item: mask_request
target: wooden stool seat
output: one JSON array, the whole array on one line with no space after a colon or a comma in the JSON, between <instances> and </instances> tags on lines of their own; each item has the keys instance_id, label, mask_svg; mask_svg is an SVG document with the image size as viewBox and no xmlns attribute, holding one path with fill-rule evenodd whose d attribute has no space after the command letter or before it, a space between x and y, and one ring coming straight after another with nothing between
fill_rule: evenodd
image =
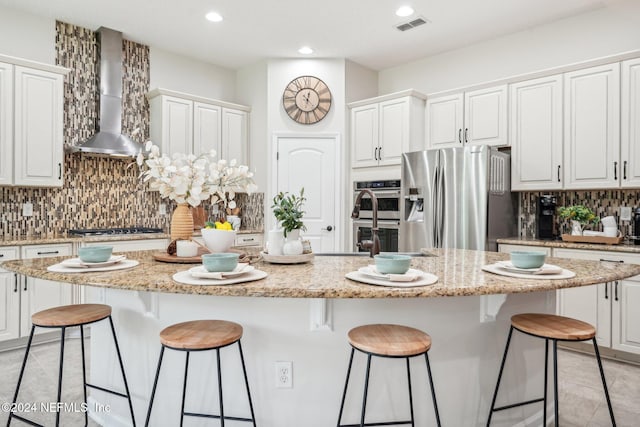
<instances>
[{"instance_id":1,"label":"wooden stool seat","mask_svg":"<svg viewBox=\"0 0 640 427\"><path fill-rule=\"evenodd\" d=\"M596 334L595 327L586 322L566 317L548 314L527 313L515 315L511 319L511 323L513 327L523 332L549 339L568 341L582 341L592 339Z\"/></svg>"},{"instance_id":2,"label":"wooden stool seat","mask_svg":"<svg viewBox=\"0 0 640 427\"><path fill-rule=\"evenodd\" d=\"M73 305L60 306L48 309L32 314L32 323L37 326L46 327L65 327L86 324L101 320L110 316L112 311L111 306L100 304L77 304Z\"/></svg>"},{"instance_id":3,"label":"wooden stool seat","mask_svg":"<svg viewBox=\"0 0 640 427\"><path fill-rule=\"evenodd\" d=\"M189 350L196 350L211 349L225 346L240 340L243 334L243 330L242 326L236 323L222 320L196 320L175 324L168 327L161 331L160 336L160 340L163 345L171 348Z\"/></svg>"},{"instance_id":4,"label":"wooden stool seat","mask_svg":"<svg viewBox=\"0 0 640 427\"><path fill-rule=\"evenodd\" d=\"M412 356L425 353L431 348L431 337L427 334L417 329L405 326L386 324L373 324L360 326L352 329L348 332L348 338L351 345L356 348L362 351L378 355L389 356Z\"/></svg>"}]
</instances>

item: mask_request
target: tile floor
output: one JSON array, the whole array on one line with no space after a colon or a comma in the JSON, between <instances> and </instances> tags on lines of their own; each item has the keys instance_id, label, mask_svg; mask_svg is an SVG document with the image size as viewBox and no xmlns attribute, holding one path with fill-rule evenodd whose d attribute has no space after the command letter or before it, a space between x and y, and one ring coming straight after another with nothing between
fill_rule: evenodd
<instances>
[{"instance_id":1,"label":"tile floor","mask_svg":"<svg viewBox=\"0 0 640 427\"><path fill-rule=\"evenodd\" d=\"M592 356L565 350L559 350L559 360L560 424L564 427L598 427L611 425L596 364ZM604 359L604 366L618 427L631 427L640 425L640 366L632 365ZM57 343L51 343L33 346L19 398L22 402L49 402L56 394L59 347ZM78 381L81 376L80 350L79 339L68 339L65 346L65 372L63 384L63 402L82 402L82 388ZM19 372L24 350L14 350L0 353L0 402L11 401ZM61 417L61 426L84 426L84 415L80 413L63 413ZM55 420L54 413L33 413L28 416L39 424L53 425ZM0 425L5 425L7 418L6 412L0 411ZM88 425L94 427L98 425L90 420ZM15 421L16 426L23 424Z\"/></svg>"}]
</instances>

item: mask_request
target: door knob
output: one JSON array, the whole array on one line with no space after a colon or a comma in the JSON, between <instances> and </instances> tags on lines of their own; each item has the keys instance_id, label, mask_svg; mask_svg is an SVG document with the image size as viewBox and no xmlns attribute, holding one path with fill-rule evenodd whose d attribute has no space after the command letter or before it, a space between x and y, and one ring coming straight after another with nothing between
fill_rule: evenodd
<instances>
[{"instance_id":1,"label":"door knob","mask_svg":"<svg viewBox=\"0 0 640 427\"><path fill-rule=\"evenodd\" d=\"M329 232L333 230L333 227L331 225L327 226L328 227L321 229L324 230L329 231Z\"/></svg>"}]
</instances>

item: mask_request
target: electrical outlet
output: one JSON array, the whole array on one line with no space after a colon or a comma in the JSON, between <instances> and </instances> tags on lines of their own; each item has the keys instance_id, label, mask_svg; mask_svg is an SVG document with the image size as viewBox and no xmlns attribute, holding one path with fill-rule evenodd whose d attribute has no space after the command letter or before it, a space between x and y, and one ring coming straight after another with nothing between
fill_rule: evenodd
<instances>
[{"instance_id":1,"label":"electrical outlet","mask_svg":"<svg viewBox=\"0 0 640 427\"><path fill-rule=\"evenodd\" d=\"M158 211L159 215L166 215L167 213L167 205L164 203L160 203L159 205L159 209Z\"/></svg>"},{"instance_id":2,"label":"electrical outlet","mask_svg":"<svg viewBox=\"0 0 640 427\"><path fill-rule=\"evenodd\" d=\"M22 216L27 217L31 217L33 214L33 205L31 202L27 202L22 205Z\"/></svg>"},{"instance_id":3,"label":"electrical outlet","mask_svg":"<svg viewBox=\"0 0 640 427\"><path fill-rule=\"evenodd\" d=\"M623 221L630 221L631 219L631 207L620 207L620 220Z\"/></svg>"},{"instance_id":4,"label":"electrical outlet","mask_svg":"<svg viewBox=\"0 0 640 427\"><path fill-rule=\"evenodd\" d=\"M292 370L292 361L277 361L275 364L276 378L275 376L276 384L276 388L293 388L292 381L293 377Z\"/></svg>"}]
</instances>

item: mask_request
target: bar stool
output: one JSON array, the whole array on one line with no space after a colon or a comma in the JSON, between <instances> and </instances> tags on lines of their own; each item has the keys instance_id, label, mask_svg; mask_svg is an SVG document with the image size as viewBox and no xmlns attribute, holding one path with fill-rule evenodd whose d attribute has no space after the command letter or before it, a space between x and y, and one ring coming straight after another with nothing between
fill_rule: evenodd
<instances>
[{"instance_id":1,"label":"bar stool","mask_svg":"<svg viewBox=\"0 0 640 427\"><path fill-rule=\"evenodd\" d=\"M557 368L557 341L564 341L578 342L592 340L612 424L616 425L596 339L595 340L596 331L594 327L588 323L566 317L547 314L526 313L512 316L510 329L505 350L502 361L487 423L489 427L494 412L539 402L543 402L543 419L546 426L547 394L548 350L550 339L553 343L554 405L555 426L558 426L559 418ZM534 337L545 339L545 361L544 394L541 398L495 408L496 399L512 335L514 329Z\"/></svg>"},{"instance_id":2,"label":"bar stool","mask_svg":"<svg viewBox=\"0 0 640 427\"><path fill-rule=\"evenodd\" d=\"M237 323L220 320L198 320L175 324L163 329L160 333L161 349L148 410L145 425L148 426L150 418L165 348L186 352L182 397L180 423L182 427L184 416L202 417L219 419L221 427L225 426L225 420L251 422L256 427L254 412L250 394L248 381L240 339L243 333L243 327ZM208 350L216 350L219 403L219 415L185 412L185 400L187 385L187 379L190 351L206 351ZM222 379L220 357L220 349L231 345L237 343L242 366L249 405L251 413L251 418L243 418L224 415Z\"/></svg>"},{"instance_id":3,"label":"bar stool","mask_svg":"<svg viewBox=\"0 0 640 427\"><path fill-rule=\"evenodd\" d=\"M136 424L130 394L119 347L111 315L112 310L111 306L100 304L76 304L51 308L32 314L32 327L12 403L16 403L20 387L36 327L45 328L61 328L60 356L57 395L57 403L61 403L62 382L65 340L66 328L80 327L84 400L85 405L87 401L87 387L110 393L127 399L134 427ZM122 375L126 394L87 383L86 374L84 340L84 326L109 318L109 321ZM7 427L11 424L12 417L29 424L36 426L40 425L23 417L10 412ZM56 426L60 425L60 409L58 405L56 416ZM85 410L85 426L88 422L88 415Z\"/></svg>"},{"instance_id":4,"label":"bar stool","mask_svg":"<svg viewBox=\"0 0 640 427\"><path fill-rule=\"evenodd\" d=\"M415 425L414 418L410 366L410 358L424 355L425 357L431 392L437 425L441 426L428 354L431 344L431 336L417 329L400 325L382 324L373 324L361 326L351 329L348 333L349 342L352 347L338 420L337 427L396 425L406 424ZM406 360L410 409L410 420L385 422L365 423L366 408L371 360L372 356L387 358L401 358ZM367 361L364 391L360 424L341 424L342 415L355 351L356 349L367 355Z\"/></svg>"}]
</instances>

